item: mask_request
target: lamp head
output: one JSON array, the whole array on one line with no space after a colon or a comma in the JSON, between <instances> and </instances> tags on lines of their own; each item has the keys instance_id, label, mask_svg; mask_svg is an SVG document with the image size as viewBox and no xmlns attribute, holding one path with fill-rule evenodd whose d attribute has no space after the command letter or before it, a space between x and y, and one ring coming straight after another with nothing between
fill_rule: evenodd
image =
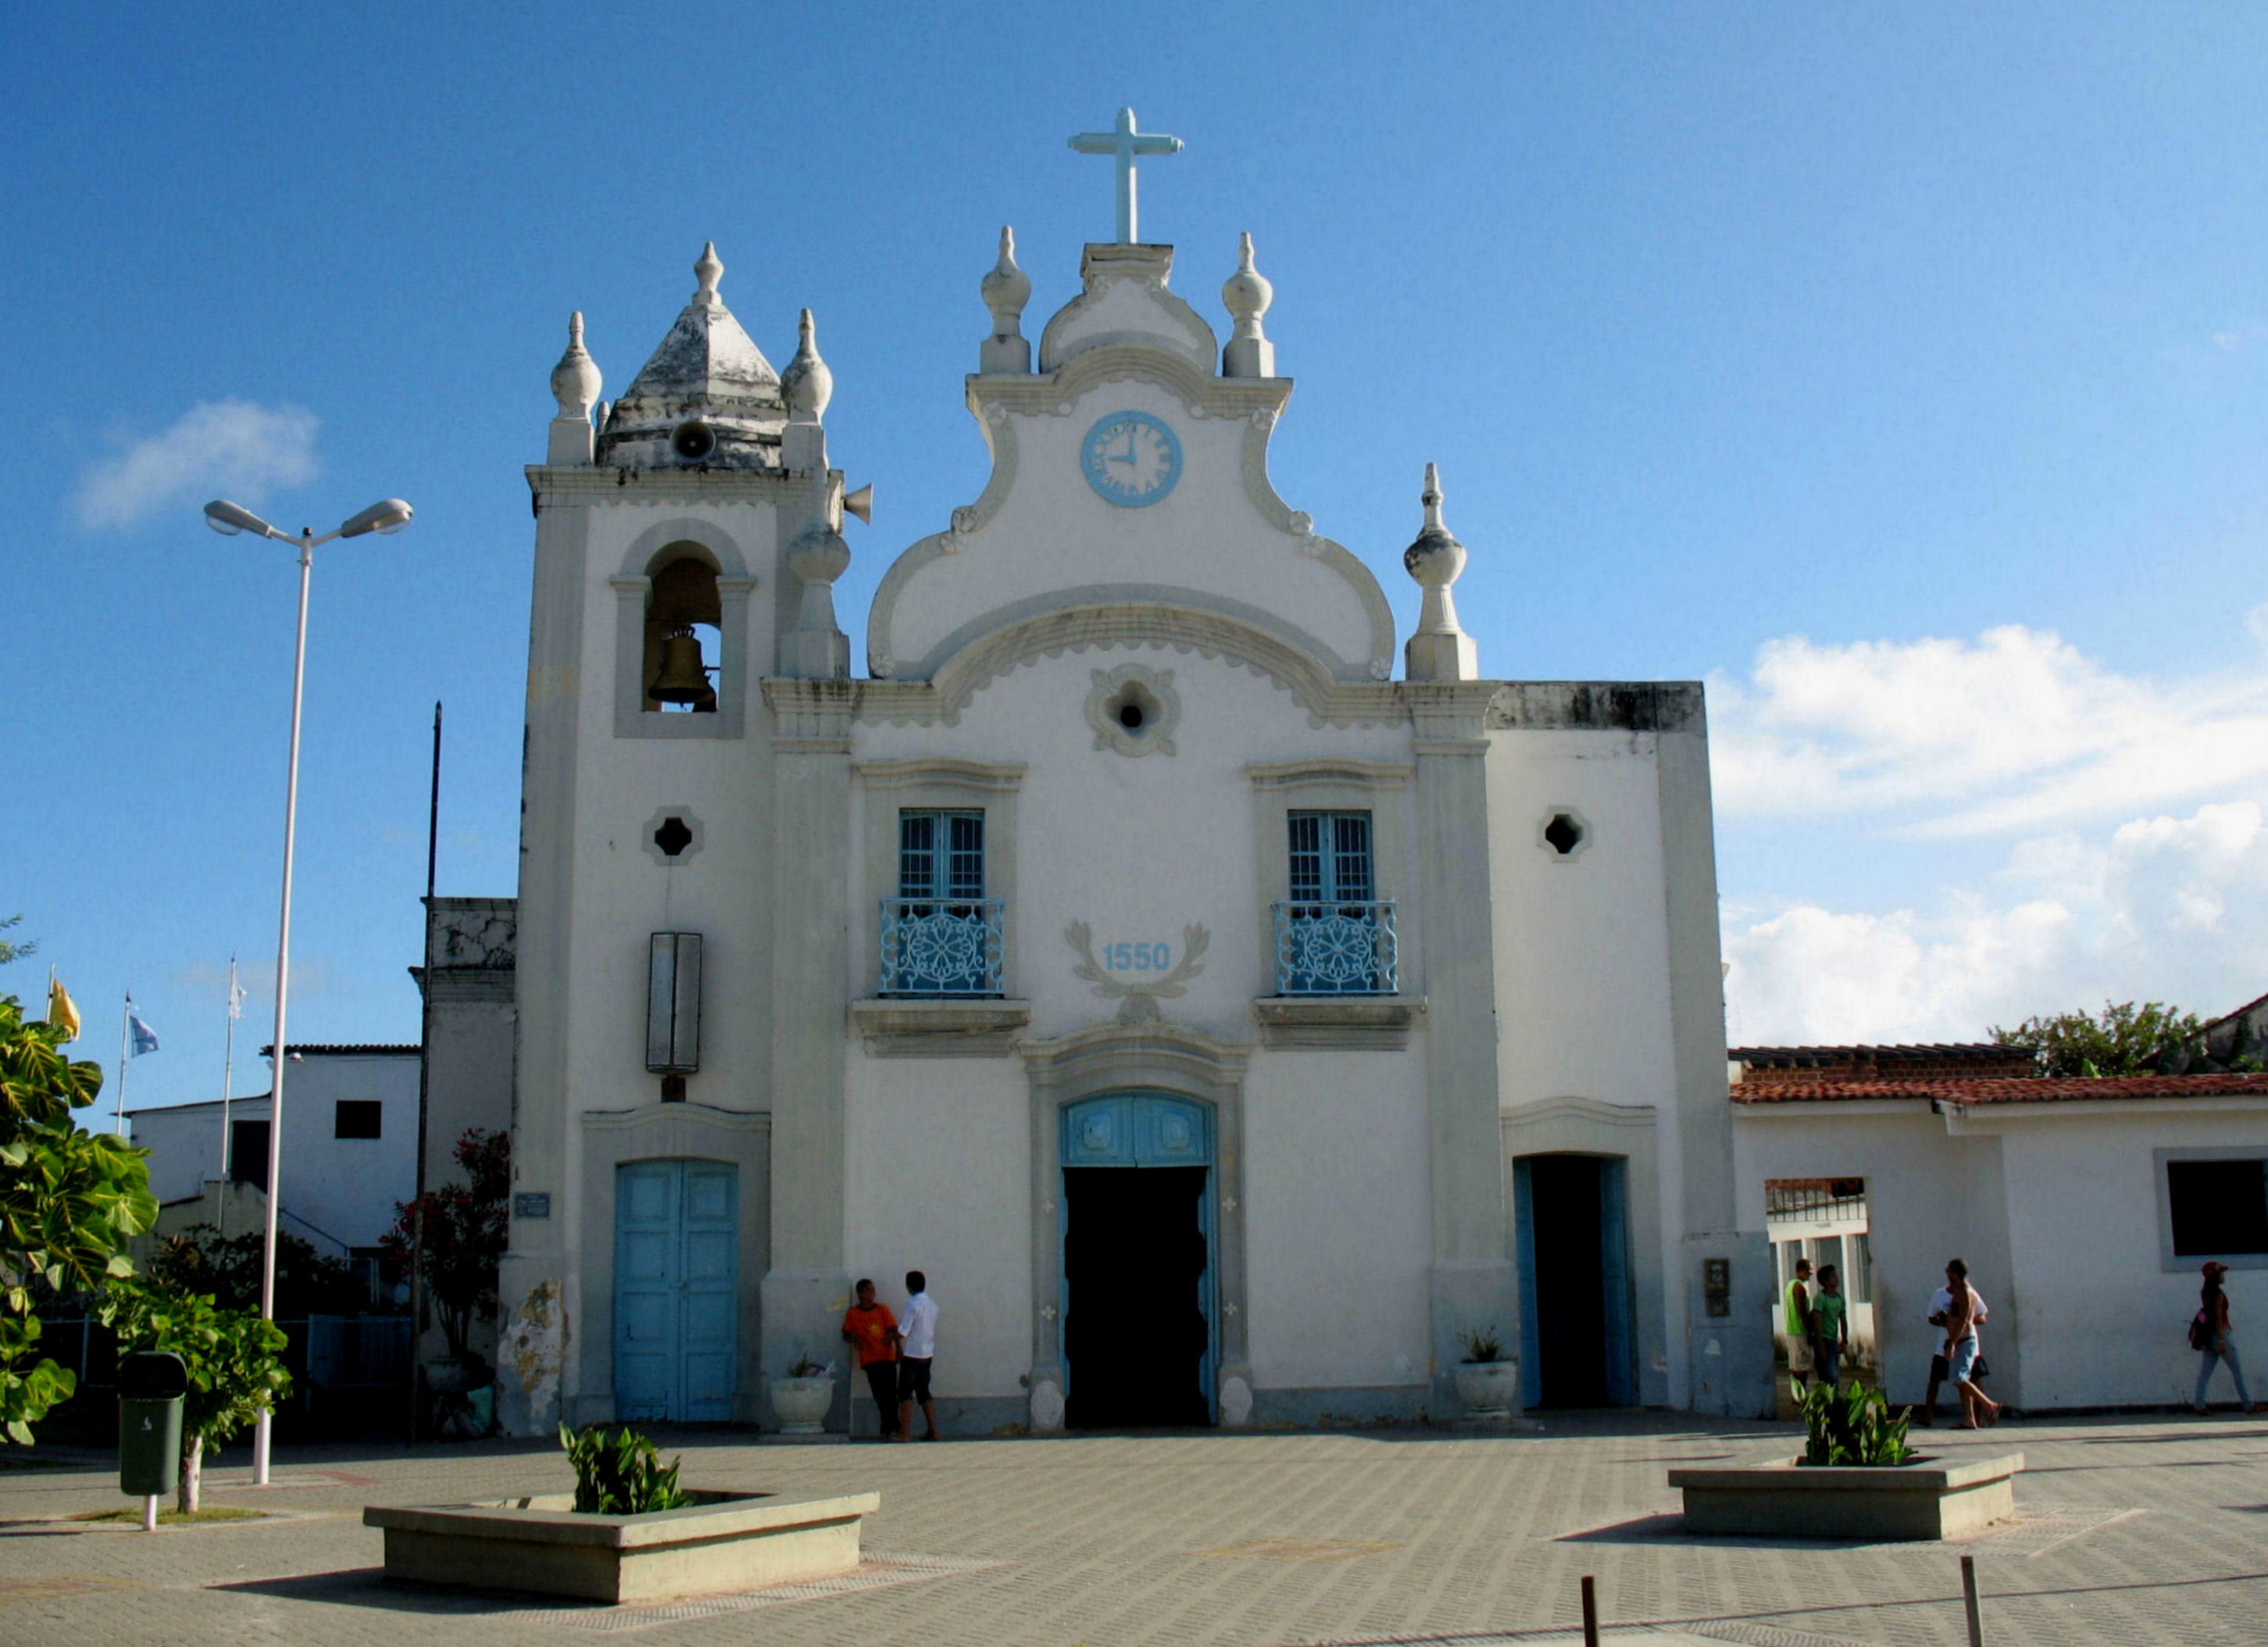
<instances>
[{"instance_id":1,"label":"lamp head","mask_svg":"<svg viewBox=\"0 0 2268 1647\"><path fill-rule=\"evenodd\" d=\"M217 499L204 505L203 514L207 523L213 530L225 535L234 535L248 531L265 537L279 535L268 523L250 511L228 501Z\"/></svg>"},{"instance_id":2,"label":"lamp head","mask_svg":"<svg viewBox=\"0 0 2268 1647\"><path fill-rule=\"evenodd\" d=\"M341 537L350 538L373 532L389 535L406 527L413 517L413 508L404 500L390 498L381 500L350 518L338 531Z\"/></svg>"}]
</instances>

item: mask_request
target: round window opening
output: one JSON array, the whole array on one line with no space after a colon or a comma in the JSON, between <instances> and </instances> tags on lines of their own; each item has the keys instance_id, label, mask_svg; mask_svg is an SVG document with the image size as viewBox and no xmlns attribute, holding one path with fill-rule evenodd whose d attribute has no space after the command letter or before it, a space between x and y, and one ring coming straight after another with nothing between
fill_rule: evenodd
<instances>
[{"instance_id":1,"label":"round window opening","mask_svg":"<svg viewBox=\"0 0 2268 1647\"><path fill-rule=\"evenodd\" d=\"M1543 839L1558 854L1564 857L1571 854L1583 842L1585 832L1581 825L1572 814L1564 812L1554 814L1543 831Z\"/></svg>"},{"instance_id":2,"label":"round window opening","mask_svg":"<svg viewBox=\"0 0 2268 1647\"><path fill-rule=\"evenodd\" d=\"M1105 706L1105 714L1128 734L1136 737L1143 736L1162 712L1162 705L1155 694L1140 680L1129 680L1123 683Z\"/></svg>"}]
</instances>

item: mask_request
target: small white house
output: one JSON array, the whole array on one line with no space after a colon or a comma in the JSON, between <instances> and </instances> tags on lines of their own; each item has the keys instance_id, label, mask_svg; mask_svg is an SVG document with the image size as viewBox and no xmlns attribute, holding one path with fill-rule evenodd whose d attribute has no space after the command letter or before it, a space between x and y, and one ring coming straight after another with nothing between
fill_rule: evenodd
<instances>
[{"instance_id":1,"label":"small white house","mask_svg":"<svg viewBox=\"0 0 2268 1647\"><path fill-rule=\"evenodd\" d=\"M1981 1335L1996 1395L2029 1410L2158 1406L2190 1401L2198 1363L2185 1338L2206 1259L2225 1262L2239 1347L2268 1359L2268 1075L2238 1073L2075 1079L1962 1075L1852 1077L1847 1070L1794 1080L1780 1070L1748 1079L1736 1063L1733 1096L1737 1190L1743 1207L1766 1208L1773 1183L1830 1180L1864 1194L1868 1285L1884 1388L1896 1403L1921 1399L1937 1335L1925 1318L1948 1260L1962 1256L1992 1317Z\"/></svg>"},{"instance_id":2,"label":"small white house","mask_svg":"<svg viewBox=\"0 0 2268 1647\"><path fill-rule=\"evenodd\" d=\"M394 1219L395 1206L414 1194L420 1049L415 1045L294 1045L285 1080L279 1224L330 1258L367 1261ZM151 1187L162 1206L203 1199L209 1180L267 1187L270 1134L269 1094L233 1099L225 1107L217 1100L128 1111L133 1143L150 1152ZM234 1203L217 1197L216 1208Z\"/></svg>"}]
</instances>

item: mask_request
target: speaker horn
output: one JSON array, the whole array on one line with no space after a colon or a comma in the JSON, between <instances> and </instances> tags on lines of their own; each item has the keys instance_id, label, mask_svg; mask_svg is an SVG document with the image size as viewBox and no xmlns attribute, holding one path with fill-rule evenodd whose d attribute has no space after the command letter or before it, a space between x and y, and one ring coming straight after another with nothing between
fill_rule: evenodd
<instances>
[{"instance_id":1,"label":"speaker horn","mask_svg":"<svg viewBox=\"0 0 2268 1647\"><path fill-rule=\"evenodd\" d=\"M873 505L873 486L870 483L854 492L847 493L842 500L842 506L845 511L857 517L863 522L871 525Z\"/></svg>"}]
</instances>

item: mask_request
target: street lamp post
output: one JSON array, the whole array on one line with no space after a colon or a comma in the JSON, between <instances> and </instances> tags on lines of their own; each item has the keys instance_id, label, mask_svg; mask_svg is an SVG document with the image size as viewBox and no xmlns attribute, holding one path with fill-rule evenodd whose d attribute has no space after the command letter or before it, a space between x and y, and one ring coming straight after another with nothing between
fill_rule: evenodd
<instances>
[{"instance_id":1,"label":"street lamp post","mask_svg":"<svg viewBox=\"0 0 2268 1647\"><path fill-rule=\"evenodd\" d=\"M297 795L311 572L313 548L335 539L396 532L409 524L413 511L409 503L387 498L350 518L335 531L319 537L306 527L296 537L280 531L247 510L222 499L207 504L202 512L212 529L228 536L248 532L298 547L299 581L288 768L277 956L261 1310L262 1320L274 1320L284 1086L288 1054L285 1033ZM269 1485L272 1414L263 1406L254 1430L254 1485Z\"/></svg>"}]
</instances>

